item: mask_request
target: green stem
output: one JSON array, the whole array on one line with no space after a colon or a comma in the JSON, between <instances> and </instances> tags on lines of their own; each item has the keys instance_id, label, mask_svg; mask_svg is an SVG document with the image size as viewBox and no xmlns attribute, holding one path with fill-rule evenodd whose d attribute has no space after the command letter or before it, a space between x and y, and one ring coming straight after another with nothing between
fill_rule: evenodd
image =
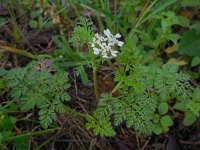
<instances>
[{"instance_id":1,"label":"green stem","mask_svg":"<svg viewBox=\"0 0 200 150\"><path fill-rule=\"evenodd\" d=\"M40 145L36 148L33 150L39 150L44 146L54 139L55 138L58 136L56 135L52 137L45 141Z\"/></svg>"},{"instance_id":2,"label":"green stem","mask_svg":"<svg viewBox=\"0 0 200 150\"><path fill-rule=\"evenodd\" d=\"M52 132L56 130L59 130L61 128L54 128L50 129L40 131L32 132L31 132L23 134L10 137L6 138L6 141L11 141L25 137L32 136L34 136L44 134L50 132Z\"/></svg>"},{"instance_id":3,"label":"green stem","mask_svg":"<svg viewBox=\"0 0 200 150\"><path fill-rule=\"evenodd\" d=\"M117 90L121 88L122 82L119 82L114 88L111 92L111 94L115 93Z\"/></svg>"},{"instance_id":4,"label":"green stem","mask_svg":"<svg viewBox=\"0 0 200 150\"><path fill-rule=\"evenodd\" d=\"M94 141L94 138L92 138L90 143L89 150L92 150L93 145Z\"/></svg>"},{"instance_id":5,"label":"green stem","mask_svg":"<svg viewBox=\"0 0 200 150\"><path fill-rule=\"evenodd\" d=\"M69 112L70 112L75 115L77 116L86 117L87 117L88 114L84 114L79 112L75 110L70 108L71 107L65 106L64 106L66 111Z\"/></svg>"},{"instance_id":6,"label":"green stem","mask_svg":"<svg viewBox=\"0 0 200 150\"><path fill-rule=\"evenodd\" d=\"M147 19L145 17L147 14L152 8L159 0L154 0L147 8L141 16L138 21L134 27L131 31L131 32L135 32L135 31L144 21L145 20Z\"/></svg>"},{"instance_id":7,"label":"green stem","mask_svg":"<svg viewBox=\"0 0 200 150\"><path fill-rule=\"evenodd\" d=\"M101 60L98 61L98 65L96 62L95 55L94 56L93 51L91 47L89 45L90 54L92 62L93 74L94 89L96 100L96 102L98 105L99 97L98 85L97 80L97 73L98 67L101 61Z\"/></svg>"},{"instance_id":8,"label":"green stem","mask_svg":"<svg viewBox=\"0 0 200 150\"><path fill-rule=\"evenodd\" d=\"M98 103L99 99L98 85L97 80L97 67L95 62L95 66L93 68L93 75L94 89L96 99L96 103Z\"/></svg>"}]
</instances>

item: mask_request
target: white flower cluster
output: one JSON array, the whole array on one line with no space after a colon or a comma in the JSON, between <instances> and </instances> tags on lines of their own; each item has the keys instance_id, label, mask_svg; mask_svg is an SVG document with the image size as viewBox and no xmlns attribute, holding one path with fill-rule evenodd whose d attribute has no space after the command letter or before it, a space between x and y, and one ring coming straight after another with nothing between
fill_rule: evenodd
<instances>
[{"instance_id":1,"label":"white flower cluster","mask_svg":"<svg viewBox=\"0 0 200 150\"><path fill-rule=\"evenodd\" d=\"M90 43L95 55L100 55L98 54L102 55L103 58L109 58L113 56L114 57L116 57L118 52L118 51L111 49L116 45L117 45L121 47L124 43L124 42L118 40L121 36L118 32L116 35L112 35L109 29L105 29L107 30L104 30L105 37L102 36L97 33L95 35L93 38L91 43Z\"/></svg>"}]
</instances>

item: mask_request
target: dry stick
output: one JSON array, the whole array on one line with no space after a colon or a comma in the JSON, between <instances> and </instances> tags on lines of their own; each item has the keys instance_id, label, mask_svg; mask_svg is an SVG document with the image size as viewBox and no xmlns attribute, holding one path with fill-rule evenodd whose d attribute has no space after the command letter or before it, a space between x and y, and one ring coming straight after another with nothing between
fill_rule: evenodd
<instances>
[{"instance_id":1,"label":"dry stick","mask_svg":"<svg viewBox=\"0 0 200 150\"><path fill-rule=\"evenodd\" d=\"M151 139L150 136L144 145L141 150L144 150L147 145L149 142L150 138Z\"/></svg>"}]
</instances>

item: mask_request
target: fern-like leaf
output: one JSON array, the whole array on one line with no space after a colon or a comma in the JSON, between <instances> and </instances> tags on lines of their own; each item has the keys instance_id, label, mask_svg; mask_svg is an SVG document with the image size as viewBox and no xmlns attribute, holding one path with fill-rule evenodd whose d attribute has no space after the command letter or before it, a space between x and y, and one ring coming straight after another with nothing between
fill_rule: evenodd
<instances>
[{"instance_id":1,"label":"fern-like leaf","mask_svg":"<svg viewBox=\"0 0 200 150\"><path fill-rule=\"evenodd\" d=\"M93 24L89 19L84 17L80 17L79 21L75 27L73 33L71 40L72 43L77 45L79 43L82 47L84 43L88 43L92 41L92 39L94 32L95 28L94 30Z\"/></svg>"},{"instance_id":2,"label":"fern-like leaf","mask_svg":"<svg viewBox=\"0 0 200 150\"><path fill-rule=\"evenodd\" d=\"M9 71L6 72L8 73L4 77L7 83L7 86L11 88L11 96L15 99L20 99L21 101L21 108L23 111L27 111L36 107L40 109L39 114L39 118L41 125L45 128L47 128L51 123L57 119L57 114L59 113L63 113L65 109L64 110L63 102L66 101L70 100L70 97L66 91L70 86L68 82L68 77L66 73L58 72L51 74L50 70L48 69L38 70L35 68L26 67L24 68L16 68Z\"/></svg>"}]
</instances>

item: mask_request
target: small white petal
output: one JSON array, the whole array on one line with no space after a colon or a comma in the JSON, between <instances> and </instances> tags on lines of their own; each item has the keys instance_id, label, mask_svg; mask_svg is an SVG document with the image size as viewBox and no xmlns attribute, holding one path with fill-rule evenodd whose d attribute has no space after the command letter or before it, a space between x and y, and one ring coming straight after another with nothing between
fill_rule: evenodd
<instances>
[{"instance_id":1,"label":"small white petal","mask_svg":"<svg viewBox=\"0 0 200 150\"><path fill-rule=\"evenodd\" d=\"M97 56L100 52L100 49L99 49L95 47L96 48L93 48L95 56L96 54Z\"/></svg>"},{"instance_id":2,"label":"small white petal","mask_svg":"<svg viewBox=\"0 0 200 150\"><path fill-rule=\"evenodd\" d=\"M123 46L124 42L120 41L117 42L118 46L121 46L119 47Z\"/></svg>"},{"instance_id":3,"label":"small white petal","mask_svg":"<svg viewBox=\"0 0 200 150\"><path fill-rule=\"evenodd\" d=\"M112 35L109 29L105 29L107 30L104 30L104 34L108 37L110 37Z\"/></svg>"},{"instance_id":4,"label":"small white petal","mask_svg":"<svg viewBox=\"0 0 200 150\"><path fill-rule=\"evenodd\" d=\"M94 43L93 43L91 43L91 47L93 47L94 49L95 45Z\"/></svg>"},{"instance_id":5,"label":"small white petal","mask_svg":"<svg viewBox=\"0 0 200 150\"><path fill-rule=\"evenodd\" d=\"M111 51L111 55L114 57L118 56L116 54L119 52L117 51Z\"/></svg>"},{"instance_id":6,"label":"small white petal","mask_svg":"<svg viewBox=\"0 0 200 150\"><path fill-rule=\"evenodd\" d=\"M121 36L118 32L115 36L116 38L120 38Z\"/></svg>"},{"instance_id":7,"label":"small white petal","mask_svg":"<svg viewBox=\"0 0 200 150\"><path fill-rule=\"evenodd\" d=\"M105 58L108 58L107 54L105 54L101 57Z\"/></svg>"},{"instance_id":8,"label":"small white petal","mask_svg":"<svg viewBox=\"0 0 200 150\"><path fill-rule=\"evenodd\" d=\"M96 38L99 38L99 34L97 32L95 35Z\"/></svg>"},{"instance_id":9,"label":"small white petal","mask_svg":"<svg viewBox=\"0 0 200 150\"><path fill-rule=\"evenodd\" d=\"M102 37L102 41L104 41L104 42L108 40L107 38Z\"/></svg>"}]
</instances>

